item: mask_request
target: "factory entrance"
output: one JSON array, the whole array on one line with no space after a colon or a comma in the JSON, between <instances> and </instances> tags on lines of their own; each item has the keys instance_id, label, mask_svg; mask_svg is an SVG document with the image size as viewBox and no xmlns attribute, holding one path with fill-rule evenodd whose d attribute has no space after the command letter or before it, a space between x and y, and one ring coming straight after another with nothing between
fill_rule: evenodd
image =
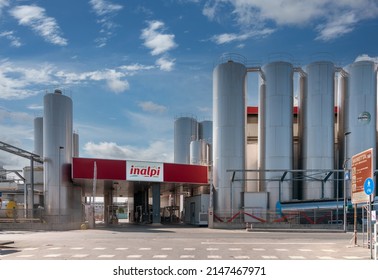
<instances>
[{"instance_id":1,"label":"factory entrance","mask_svg":"<svg viewBox=\"0 0 378 280\"><path fill-rule=\"evenodd\" d=\"M148 224L175 223L183 222L185 205L184 197L193 196L195 190L209 189L208 178L208 166L137 161L112 160L81 158L74 158L72 166L72 179L75 187L81 187L85 200L86 216L87 220L95 221L94 225L101 223L105 225L119 225L123 223Z\"/></svg>"}]
</instances>

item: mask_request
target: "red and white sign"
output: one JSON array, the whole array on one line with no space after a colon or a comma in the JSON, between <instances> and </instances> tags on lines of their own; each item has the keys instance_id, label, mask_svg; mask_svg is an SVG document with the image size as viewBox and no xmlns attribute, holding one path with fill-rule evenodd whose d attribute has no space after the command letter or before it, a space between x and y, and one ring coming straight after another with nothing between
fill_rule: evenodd
<instances>
[{"instance_id":1,"label":"red and white sign","mask_svg":"<svg viewBox=\"0 0 378 280\"><path fill-rule=\"evenodd\" d=\"M164 167L163 163L150 162L136 161L127 161L126 164L126 180L131 181L142 181L163 182Z\"/></svg>"}]
</instances>

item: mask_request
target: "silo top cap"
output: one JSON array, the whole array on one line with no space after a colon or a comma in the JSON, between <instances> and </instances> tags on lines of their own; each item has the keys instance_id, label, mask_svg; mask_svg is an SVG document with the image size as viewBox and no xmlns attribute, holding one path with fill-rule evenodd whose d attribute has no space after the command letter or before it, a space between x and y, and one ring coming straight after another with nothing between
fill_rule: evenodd
<instances>
[{"instance_id":1,"label":"silo top cap","mask_svg":"<svg viewBox=\"0 0 378 280\"><path fill-rule=\"evenodd\" d=\"M60 89L57 89L53 92L56 94L60 94L61 96L62 92Z\"/></svg>"}]
</instances>

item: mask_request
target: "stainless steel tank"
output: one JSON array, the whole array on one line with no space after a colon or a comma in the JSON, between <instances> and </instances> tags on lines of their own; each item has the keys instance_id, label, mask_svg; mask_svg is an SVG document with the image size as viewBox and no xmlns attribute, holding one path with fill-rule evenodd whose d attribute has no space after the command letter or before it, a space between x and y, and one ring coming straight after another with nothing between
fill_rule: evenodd
<instances>
[{"instance_id":1,"label":"stainless steel tank","mask_svg":"<svg viewBox=\"0 0 378 280\"><path fill-rule=\"evenodd\" d=\"M215 189L214 196L214 210L225 215L231 215L239 210L243 207L242 198L245 187L244 174L240 172L236 174L237 181L230 182L232 174L226 171L230 169L245 170L246 131L246 68L243 64L230 60L216 66L213 72L213 124L214 128L213 133L213 181Z\"/></svg>"},{"instance_id":2,"label":"stainless steel tank","mask_svg":"<svg viewBox=\"0 0 378 280\"><path fill-rule=\"evenodd\" d=\"M201 165L208 165L209 150L209 146L205 140L201 139L197 140L191 141L190 146L190 164Z\"/></svg>"},{"instance_id":3,"label":"stainless steel tank","mask_svg":"<svg viewBox=\"0 0 378 280\"><path fill-rule=\"evenodd\" d=\"M335 141L334 125L335 115L334 106L335 92L335 68L333 63L328 61L311 62L306 68L307 78L307 88L300 98L300 106L301 152L302 169L307 170L333 170L335 161L334 141ZM318 172L310 172L304 174L312 179L303 181L302 190L302 199L309 200L313 199L334 198L334 185L333 176L329 177L327 181L323 182L325 174Z\"/></svg>"},{"instance_id":4,"label":"stainless steel tank","mask_svg":"<svg viewBox=\"0 0 378 280\"><path fill-rule=\"evenodd\" d=\"M274 209L278 201L284 201L292 199L293 186L290 180L291 174L289 173L285 175L284 180L280 180L283 176L285 172L266 172L266 170L278 169L283 170L293 170L293 67L291 63L278 61L267 64L262 67L262 78L260 79L259 118L259 137L258 141L259 147L259 169L263 171L261 178L262 190L269 193L269 209Z\"/></svg>"},{"instance_id":5,"label":"stainless steel tank","mask_svg":"<svg viewBox=\"0 0 378 280\"><path fill-rule=\"evenodd\" d=\"M79 157L79 134L75 132L73 134L73 152L72 156L75 157Z\"/></svg>"},{"instance_id":6,"label":"stainless steel tank","mask_svg":"<svg viewBox=\"0 0 378 280\"><path fill-rule=\"evenodd\" d=\"M72 127L73 123L72 116L72 100L68 97L62 94L61 91L57 90L53 93L49 93L44 96L43 146L44 156L44 182L45 204L46 214L55 221L64 222L66 218L72 214L73 189L70 182L71 180L70 172L72 161L72 136L73 132Z\"/></svg>"},{"instance_id":7,"label":"stainless steel tank","mask_svg":"<svg viewBox=\"0 0 378 280\"><path fill-rule=\"evenodd\" d=\"M212 144L213 134L213 122L209 120L204 121L200 122L199 123L199 137L197 138L205 140L208 144Z\"/></svg>"},{"instance_id":8,"label":"stainless steel tank","mask_svg":"<svg viewBox=\"0 0 378 280\"><path fill-rule=\"evenodd\" d=\"M207 164L211 165L211 164L213 160L212 154L213 134L213 122L209 120L207 120L199 123L199 139L205 140L207 144L207 148L208 152L207 157Z\"/></svg>"},{"instance_id":9,"label":"stainless steel tank","mask_svg":"<svg viewBox=\"0 0 378 280\"><path fill-rule=\"evenodd\" d=\"M34 153L40 156L41 157L43 157L43 117L36 117L34 120Z\"/></svg>"},{"instance_id":10,"label":"stainless steel tank","mask_svg":"<svg viewBox=\"0 0 378 280\"><path fill-rule=\"evenodd\" d=\"M354 155L371 148L373 148L374 157L373 162L374 163L373 170L375 170L376 159L377 125L377 65L371 61L360 61L352 64L347 67L346 70L349 74L348 81L348 89L345 93L344 107L344 129L341 133L341 137L346 141L346 158L349 159ZM350 192L348 192L346 196L350 197ZM348 131L351 134L344 136ZM350 169L350 162L348 162L348 166Z\"/></svg>"},{"instance_id":11,"label":"stainless steel tank","mask_svg":"<svg viewBox=\"0 0 378 280\"><path fill-rule=\"evenodd\" d=\"M198 139L198 123L196 119L192 117L180 117L175 120L174 125L174 162L177 163L190 164L190 142Z\"/></svg>"}]
</instances>

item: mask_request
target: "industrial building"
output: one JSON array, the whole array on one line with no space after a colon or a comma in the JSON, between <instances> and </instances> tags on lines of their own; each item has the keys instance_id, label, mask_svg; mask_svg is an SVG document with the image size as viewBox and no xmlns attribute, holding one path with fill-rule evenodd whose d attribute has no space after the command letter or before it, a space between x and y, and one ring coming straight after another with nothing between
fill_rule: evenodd
<instances>
[{"instance_id":1,"label":"industrial building","mask_svg":"<svg viewBox=\"0 0 378 280\"><path fill-rule=\"evenodd\" d=\"M192 116L179 117L174 120L174 163L87 158L79 157L79 135L73 131L72 100L59 90L44 95L44 116L35 120L35 148L33 154L2 142L1 149L30 159L32 164L24 169L23 187L9 190L10 183L3 185L2 196L3 201L15 201L18 206L10 208L4 205L2 215L12 219L43 221L46 227L64 229L77 228L86 221L95 221L96 210L101 209L101 218L105 224L116 224L122 216L127 218L127 222L142 223L187 223L212 227L244 227L246 222L255 223L279 221L285 208L318 208L325 204L331 210L337 207L337 212L327 216L326 221L339 220L340 216L351 196L350 182L345 176L351 165L350 160L352 156L368 149L373 149L373 171L376 167L377 119L377 65L370 61L359 61L342 68L329 61L317 61L301 67L285 61L275 61L262 65L249 66L245 58L238 55L226 55L213 70L213 119L201 121ZM259 76L259 85L249 85L258 87L259 105L254 107L246 106L247 76L252 72ZM298 85L298 102L294 102L294 84ZM101 198L101 208L95 198Z\"/></svg>"}]
</instances>

